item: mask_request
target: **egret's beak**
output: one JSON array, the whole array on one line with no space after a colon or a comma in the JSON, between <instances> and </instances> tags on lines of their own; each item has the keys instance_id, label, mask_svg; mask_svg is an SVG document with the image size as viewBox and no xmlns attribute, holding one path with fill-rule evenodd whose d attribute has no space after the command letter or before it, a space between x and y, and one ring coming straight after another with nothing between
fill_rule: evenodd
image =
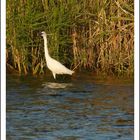
<instances>
[{"instance_id":1,"label":"egret's beak","mask_svg":"<svg viewBox=\"0 0 140 140\"><path fill-rule=\"evenodd\" d=\"M52 34L45 34L48 35L54 35Z\"/></svg>"}]
</instances>

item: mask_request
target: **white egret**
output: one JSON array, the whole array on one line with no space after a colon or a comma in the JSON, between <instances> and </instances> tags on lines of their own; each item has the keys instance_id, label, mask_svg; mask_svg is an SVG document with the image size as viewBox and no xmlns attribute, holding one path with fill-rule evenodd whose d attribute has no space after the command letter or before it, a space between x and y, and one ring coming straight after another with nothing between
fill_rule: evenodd
<instances>
[{"instance_id":1,"label":"white egret","mask_svg":"<svg viewBox=\"0 0 140 140\"><path fill-rule=\"evenodd\" d=\"M54 79L56 79L56 74L67 74L71 75L75 72L67 68L59 62L56 60L52 58L51 57L49 54L47 44L47 35L44 31L42 32L41 33L42 38L43 36L44 42L44 47L46 62L48 67L52 72Z\"/></svg>"}]
</instances>

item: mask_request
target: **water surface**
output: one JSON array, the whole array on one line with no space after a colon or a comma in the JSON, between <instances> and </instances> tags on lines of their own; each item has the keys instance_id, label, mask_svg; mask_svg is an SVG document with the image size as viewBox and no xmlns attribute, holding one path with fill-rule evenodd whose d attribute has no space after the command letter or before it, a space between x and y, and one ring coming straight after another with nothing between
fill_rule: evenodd
<instances>
[{"instance_id":1,"label":"water surface","mask_svg":"<svg viewBox=\"0 0 140 140\"><path fill-rule=\"evenodd\" d=\"M106 80L101 80L91 74L82 73L77 76L69 77L64 78L58 77L58 80L53 80L52 74L50 77L44 76L41 77L25 76L7 75L7 103L7 140L133 140L133 131L134 127L133 122L134 117L133 114L134 109L133 108L133 83L128 83L124 81L119 82L113 81L109 82Z\"/></svg>"}]
</instances>

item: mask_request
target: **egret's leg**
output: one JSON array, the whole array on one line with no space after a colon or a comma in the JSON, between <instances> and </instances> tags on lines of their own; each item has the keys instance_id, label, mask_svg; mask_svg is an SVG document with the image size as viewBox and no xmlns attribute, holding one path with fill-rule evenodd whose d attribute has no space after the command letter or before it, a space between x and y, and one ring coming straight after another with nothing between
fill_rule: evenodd
<instances>
[{"instance_id":1,"label":"egret's leg","mask_svg":"<svg viewBox=\"0 0 140 140\"><path fill-rule=\"evenodd\" d=\"M54 79L56 79L56 74L52 72L53 74Z\"/></svg>"}]
</instances>

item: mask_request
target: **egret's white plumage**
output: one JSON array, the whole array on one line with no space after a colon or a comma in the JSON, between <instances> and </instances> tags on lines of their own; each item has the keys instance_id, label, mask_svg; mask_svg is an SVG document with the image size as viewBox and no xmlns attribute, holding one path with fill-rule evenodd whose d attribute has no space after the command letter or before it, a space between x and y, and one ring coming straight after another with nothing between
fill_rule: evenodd
<instances>
[{"instance_id":1,"label":"egret's white plumage","mask_svg":"<svg viewBox=\"0 0 140 140\"><path fill-rule=\"evenodd\" d=\"M52 72L54 79L56 79L56 74L67 74L71 75L73 75L71 74L75 72L67 68L59 62L56 60L50 57L48 50L47 43L47 35L44 31L42 32L41 33L42 38L43 36L44 42L44 47L46 62L48 67Z\"/></svg>"}]
</instances>

